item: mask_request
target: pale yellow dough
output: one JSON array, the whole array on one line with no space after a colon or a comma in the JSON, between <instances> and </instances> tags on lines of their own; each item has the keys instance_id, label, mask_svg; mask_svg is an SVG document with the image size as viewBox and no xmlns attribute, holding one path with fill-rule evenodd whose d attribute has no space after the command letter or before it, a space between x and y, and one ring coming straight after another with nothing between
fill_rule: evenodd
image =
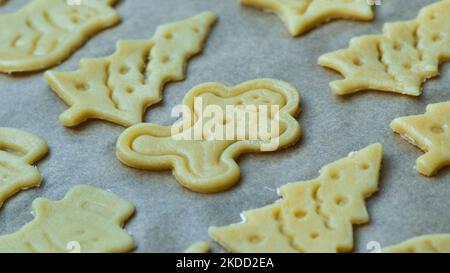
<instances>
[{"instance_id":1,"label":"pale yellow dough","mask_svg":"<svg viewBox=\"0 0 450 273\"><path fill-rule=\"evenodd\" d=\"M450 253L450 234L436 234L434 235L428 235L415 238L409 240L398 245L388 247L382 250L382 252L387 253Z\"/></svg>"},{"instance_id":2,"label":"pale yellow dough","mask_svg":"<svg viewBox=\"0 0 450 273\"><path fill-rule=\"evenodd\" d=\"M417 171L426 176L432 176L440 169L446 166L450 165L450 102L446 102L428 105L424 115L402 117L394 120L391 124L392 130L400 135L412 144L417 146L427 153L416 160L416 167Z\"/></svg>"},{"instance_id":3,"label":"pale yellow dough","mask_svg":"<svg viewBox=\"0 0 450 273\"><path fill-rule=\"evenodd\" d=\"M184 252L187 253L208 253L210 249L209 244L206 242L197 242L193 244Z\"/></svg>"},{"instance_id":4,"label":"pale yellow dough","mask_svg":"<svg viewBox=\"0 0 450 273\"><path fill-rule=\"evenodd\" d=\"M134 241L128 233L121 228L134 212L134 206L130 203L107 191L88 186L78 186L71 189L64 199L59 201L52 201L45 199L37 199L33 203L34 220L23 227L16 233L0 236L0 252L5 253L17 252L22 253L40 253L67 252L79 248L78 251L83 253L100 252L127 252L135 249Z\"/></svg>"},{"instance_id":5,"label":"pale yellow dough","mask_svg":"<svg viewBox=\"0 0 450 273\"><path fill-rule=\"evenodd\" d=\"M186 64L189 58L201 51L209 32L216 20L216 15L211 12L205 12L188 19L158 27L153 37L147 40L131 41L118 41L117 50L112 56L95 59L85 59L80 62L80 70L73 72L58 72L50 71L45 74L46 79L54 90L71 108L60 116L61 123L66 126L75 126L91 118L104 120L119 124L127 127L141 122L145 109L161 100L163 87L167 82L180 80L184 78Z\"/></svg>"},{"instance_id":6,"label":"pale yellow dough","mask_svg":"<svg viewBox=\"0 0 450 273\"><path fill-rule=\"evenodd\" d=\"M42 176L35 167L30 166L42 158L47 153L48 149L47 143L40 138L32 134L22 131L16 129L0 127L0 208L8 198L20 191L39 186L42 180Z\"/></svg>"},{"instance_id":7,"label":"pale yellow dough","mask_svg":"<svg viewBox=\"0 0 450 273\"><path fill-rule=\"evenodd\" d=\"M346 0L240 0L242 4L251 6L276 13L284 22L292 36L297 36L302 34L321 24L329 21L332 19L344 18L348 19L365 20L372 20L374 16L371 6L367 4L367 0L354 0L350 1Z\"/></svg>"},{"instance_id":8,"label":"pale yellow dough","mask_svg":"<svg viewBox=\"0 0 450 273\"><path fill-rule=\"evenodd\" d=\"M210 227L209 232L210 236L228 250L234 252L350 252L353 248L353 224L363 224L369 222L369 216L365 206L365 200L378 190L378 181L382 158L382 145L374 144L358 152L353 153L347 157L323 167L318 178L310 181L299 182L286 185L280 188L279 193L283 198L272 205L258 209L247 211L242 214L243 222L223 227Z\"/></svg>"},{"instance_id":9,"label":"pale yellow dough","mask_svg":"<svg viewBox=\"0 0 450 273\"><path fill-rule=\"evenodd\" d=\"M61 63L93 35L106 28L113 26L119 22L120 18L116 11L111 7L117 0L97 0L81 1L81 5L68 5L66 0L34 0L15 13L0 15L0 25L4 26L0 30L0 72L10 73L15 72L25 72L42 70Z\"/></svg>"},{"instance_id":10,"label":"pale yellow dough","mask_svg":"<svg viewBox=\"0 0 450 273\"><path fill-rule=\"evenodd\" d=\"M340 72L346 79L331 82L330 87L337 95L343 95L365 90L371 90L392 92L419 97L421 93L421 86L426 80L439 74L439 64L450 59L450 0L443 0L422 9L417 19L410 21L391 23L385 25L383 35L371 35L358 37L351 40L349 48L326 54L319 58L319 65L328 67Z\"/></svg>"},{"instance_id":11,"label":"pale yellow dough","mask_svg":"<svg viewBox=\"0 0 450 273\"><path fill-rule=\"evenodd\" d=\"M295 144L301 135L300 126L294 117L300 110L300 102L298 91L290 85L281 81L270 79L258 79L230 88L218 83L209 83L198 86L188 92L183 101L183 105L187 106L194 114L194 105L195 99L203 99L203 109L195 109L195 117L181 133L172 135L171 126L162 126L154 124L140 124L129 128L122 133L117 143L117 156L125 164L135 168L153 170L161 170L172 169L175 176L182 185L193 191L205 193L219 192L228 189L238 182L240 175L240 168L234 159L245 153L256 152L262 152L261 146L268 142L265 140L237 140L236 134L232 139L224 140L209 140L207 132L199 139L194 139L195 131L202 131L202 126L213 119L197 114L211 105L217 106L224 110L228 106L244 105L253 106L279 106L279 112L266 113L269 121L273 121L279 123L280 129L277 135L271 135L271 141L277 140L279 144L276 150ZM217 122L217 126L223 126L225 132L227 120L234 117L224 117L224 119ZM176 136L188 136L189 140L177 139ZM249 134L249 127L245 127L244 136ZM272 118L278 113L280 118L276 121ZM189 122L182 119L178 124Z\"/></svg>"}]
</instances>

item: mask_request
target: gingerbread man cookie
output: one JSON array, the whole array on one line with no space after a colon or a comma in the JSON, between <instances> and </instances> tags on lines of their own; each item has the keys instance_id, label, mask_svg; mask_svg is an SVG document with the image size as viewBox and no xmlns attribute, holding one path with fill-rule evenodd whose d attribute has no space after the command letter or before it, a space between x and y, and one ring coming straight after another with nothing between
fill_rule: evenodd
<instances>
[{"instance_id":1,"label":"gingerbread man cookie","mask_svg":"<svg viewBox=\"0 0 450 273\"><path fill-rule=\"evenodd\" d=\"M169 127L152 124L141 124L128 128L119 138L117 145L117 156L125 164L135 168L153 170L161 170L172 169L175 176L182 185L193 191L207 193L218 192L228 189L238 182L240 175L240 170L235 160L242 153L275 151L295 144L300 137L301 133L300 127L294 116L300 111L298 91L286 82L270 79L258 79L230 88L217 83L207 83L194 88L186 95L181 106L185 111L183 117L180 121Z\"/></svg>"}]
</instances>

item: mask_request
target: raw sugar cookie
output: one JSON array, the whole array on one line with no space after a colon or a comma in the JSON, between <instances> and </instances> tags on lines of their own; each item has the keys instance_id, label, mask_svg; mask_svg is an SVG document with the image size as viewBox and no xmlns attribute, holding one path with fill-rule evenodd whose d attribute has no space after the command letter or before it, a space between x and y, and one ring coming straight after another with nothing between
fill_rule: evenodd
<instances>
[{"instance_id":1,"label":"raw sugar cookie","mask_svg":"<svg viewBox=\"0 0 450 273\"><path fill-rule=\"evenodd\" d=\"M229 251L245 253L264 252L270 253L277 252L350 252L353 248L353 224L366 224L369 220L369 216L365 206L365 200L378 190L378 182L382 156L382 145L374 144L358 152L354 152L347 157L323 167L318 178L313 180L288 184L278 189L282 199L275 203L266 207L248 211L242 214L243 222L223 227L210 227L209 232L210 236Z\"/></svg>"},{"instance_id":2,"label":"raw sugar cookie","mask_svg":"<svg viewBox=\"0 0 450 273\"><path fill-rule=\"evenodd\" d=\"M258 8L276 13L284 22L292 36L298 36L314 28L319 25L327 22L333 19L337 19L342 18L346 19L365 20L365 21L372 20L374 16L371 6L367 4L367 0L355 0L351 1L345 0L240 0L242 4Z\"/></svg>"},{"instance_id":3,"label":"raw sugar cookie","mask_svg":"<svg viewBox=\"0 0 450 273\"><path fill-rule=\"evenodd\" d=\"M208 253L210 249L210 247L208 243L206 242L197 242L193 244L183 253Z\"/></svg>"},{"instance_id":4,"label":"raw sugar cookie","mask_svg":"<svg viewBox=\"0 0 450 273\"><path fill-rule=\"evenodd\" d=\"M186 63L192 56L200 52L211 28L216 20L216 15L211 12L205 12L191 18L158 27L153 37L147 40L127 41L118 41L117 46L117 51L111 56L95 59L85 59L80 62L80 70L73 72L46 72L45 77L52 88L70 108L60 116L60 120L64 126L75 126L89 119L99 119L109 121L127 127L142 122L143 115L146 108L160 101L162 97L162 90L167 82L182 80L184 78Z\"/></svg>"},{"instance_id":5,"label":"raw sugar cookie","mask_svg":"<svg viewBox=\"0 0 450 273\"><path fill-rule=\"evenodd\" d=\"M382 250L382 252L387 253L450 253L450 234L436 234L434 235L428 235L415 238L409 240L398 245L388 247Z\"/></svg>"},{"instance_id":6,"label":"raw sugar cookie","mask_svg":"<svg viewBox=\"0 0 450 273\"><path fill-rule=\"evenodd\" d=\"M13 13L0 15L0 25L5 26L0 29L0 72L10 73L36 71L45 69L61 63L92 36L101 31L118 23L120 18L116 11L111 7L118 0L98 0L80 1L80 5L69 5L66 0L33 0L17 12Z\"/></svg>"},{"instance_id":7,"label":"raw sugar cookie","mask_svg":"<svg viewBox=\"0 0 450 273\"><path fill-rule=\"evenodd\" d=\"M37 168L32 166L32 165L46 155L48 148L47 143L40 138L30 133L11 128L4 128L0 127L0 208L6 200L13 195L22 190L34 187L38 187L42 181L42 177Z\"/></svg>"},{"instance_id":8,"label":"raw sugar cookie","mask_svg":"<svg viewBox=\"0 0 450 273\"><path fill-rule=\"evenodd\" d=\"M71 189L64 199L59 201L52 201L45 199L36 199L33 203L34 220L23 227L17 232L9 235L0 236L0 252L5 253L57 253L75 251L83 253L100 252L127 252L134 249L134 242L130 235L122 228L127 220L134 214L134 205L107 191L88 186L78 186Z\"/></svg>"},{"instance_id":9,"label":"raw sugar cookie","mask_svg":"<svg viewBox=\"0 0 450 273\"><path fill-rule=\"evenodd\" d=\"M284 82L271 79L257 79L230 88L218 83L207 83L196 87L187 93L180 108L185 115L176 123L172 126L162 126L154 124L140 124L129 128L122 133L117 143L117 156L125 164L131 167L158 171L172 169L177 180L185 187L193 191L205 193L219 192L230 188L239 181L240 169L235 160L242 154L255 152L267 152L279 150L295 144L301 135L300 126L294 117L300 112L299 94L295 88Z\"/></svg>"},{"instance_id":10,"label":"raw sugar cookie","mask_svg":"<svg viewBox=\"0 0 450 273\"><path fill-rule=\"evenodd\" d=\"M416 160L416 170L425 176L432 176L440 169L446 166L450 165L450 102L446 102L428 105L425 115L410 116L398 118L391 123L391 127L393 131L399 134L406 140L427 153Z\"/></svg>"},{"instance_id":11,"label":"raw sugar cookie","mask_svg":"<svg viewBox=\"0 0 450 273\"><path fill-rule=\"evenodd\" d=\"M351 40L349 48L326 54L319 58L319 64L340 72L346 79L331 82L330 86L334 93L341 95L353 93L364 90L371 90L391 92L414 96L419 96L421 92L421 86L426 80L439 74L439 64L450 59L450 0L444 0L428 6L422 9L417 19L409 21L384 24L384 35L370 35L358 37Z\"/></svg>"}]
</instances>

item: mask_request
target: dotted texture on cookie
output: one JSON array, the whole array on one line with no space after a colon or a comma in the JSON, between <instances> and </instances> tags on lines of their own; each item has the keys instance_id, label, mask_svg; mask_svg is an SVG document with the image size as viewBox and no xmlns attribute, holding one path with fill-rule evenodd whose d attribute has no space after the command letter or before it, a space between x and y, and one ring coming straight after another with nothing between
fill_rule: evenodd
<instances>
[{"instance_id":1,"label":"dotted texture on cookie","mask_svg":"<svg viewBox=\"0 0 450 273\"><path fill-rule=\"evenodd\" d=\"M235 159L245 153L275 151L295 144L302 135L298 121L293 117L300 112L300 105L298 91L290 85L281 81L270 79L258 79L230 88L218 83L211 83L203 84L194 88L185 95L182 105L193 115L184 116L172 126L162 126L154 124L139 124L129 128L121 134L117 143L117 156L124 164L138 169L159 170L172 169L177 180L184 186L193 191L207 193L223 191L231 187L238 182L240 175L240 169ZM278 130L268 130L266 135L261 134L265 125L268 129L278 127ZM219 110L217 115L209 115L205 114L211 109ZM278 109L258 112L259 108L272 109L272 105ZM234 111L227 111L231 106ZM258 129L251 126L258 124ZM250 136L257 131L257 136Z\"/></svg>"},{"instance_id":2,"label":"dotted texture on cookie","mask_svg":"<svg viewBox=\"0 0 450 273\"><path fill-rule=\"evenodd\" d=\"M81 1L80 5L70 5L64 0L34 0L15 13L0 15L0 25L5 26L0 29L0 72L10 73L15 72L25 72L42 70L61 63L93 35L118 23L120 18L116 11L111 7L118 0L99 0Z\"/></svg>"},{"instance_id":3,"label":"dotted texture on cookie","mask_svg":"<svg viewBox=\"0 0 450 273\"><path fill-rule=\"evenodd\" d=\"M388 247L382 250L383 253L450 253L450 234L437 234L433 235L428 235L415 238L409 240L398 245Z\"/></svg>"},{"instance_id":4,"label":"dotted texture on cookie","mask_svg":"<svg viewBox=\"0 0 450 273\"><path fill-rule=\"evenodd\" d=\"M88 186L78 186L71 189L64 199L59 201L52 201L45 199L36 199L33 203L34 220L23 227L16 233L0 236L0 253L58 253L69 252L75 243L79 245L79 251L83 253L101 252L127 252L135 249L134 241L122 227L135 211L132 204L110 192Z\"/></svg>"},{"instance_id":5,"label":"dotted texture on cookie","mask_svg":"<svg viewBox=\"0 0 450 273\"><path fill-rule=\"evenodd\" d=\"M353 38L348 49L344 49L323 55L319 59L319 64L340 72L346 79L331 82L330 87L337 95L343 95L365 90L371 90L391 92L414 96L420 96L423 82L439 74L439 64L450 59L450 0L443 0L422 9L417 19L409 21L384 24L384 35L370 35Z\"/></svg>"},{"instance_id":6,"label":"dotted texture on cookie","mask_svg":"<svg viewBox=\"0 0 450 273\"><path fill-rule=\"evenodd\" d=\"M284 22L292 36L297 36L304 33L321 24L329 21L332 19L337 19L341 18L363 20L372 20L374 16L371 6L367 4L367 0L354 0L350 1L346 0L241 0L242 4L273 12L277 14Z\"/></svg>"},{"instance_id":7,"label":"dotted texture on cookie","mask_svg":"<svg viewBox=\"0 0 450 273\"><path fill-rule=\"evenodd\" d=\"M446 166L450 165L450 102L445 102L428 105L425 115L410 116L398 118L391 123L392 130L400 135L409 142L427 153L416 160L416 170L425 176L432 176L440 169Z\"/></svg>"},{"instance_id":8,"label":"dotted texture on cookie","mask_svg":"<svg viewBox=\"0 0 450 273\"><path fill-rule=\"evenodd\" d=\"M255 252L271 253L276 252L288 253L293 252L350 252L353 248L353 224L366 224L369 220L369 216L365 206L365 200L378 190L378 181L382 158L382 148L380 144L374 144L358 152L353 153L347 157L323 167L318 178L313 180L288 184L280 188L281 200L269 206L242 213L243 222L223 227L210 227L209 232L210 236L229 251L242 253Z\"/></svg>"},{"instance_id":9,"label":"dotted texture on cookie","mask_svg":"<svg viewBox=\"0 0 450 273\"><path fill-rule=\"evenodd\" d=\"M70 108L60 116L60 120L64 126L75 126L89 119L99 119L109 121L127 127L142 122L145 109L161 100L163 87L167 82L180 80L184 79L186 63L188 59L202 50L205 39L216 20L216 15L211 12L205 12L191 18L158 27L153 37L147 40L121 41L117 42L117 50L112 56L94 59L83 59L80 63L80 70L73 72L58 72L50 71L45 74L46 79L52 88Z\"/></svg>"},{"instance_id":10,"label":"dotted texture on cookie","mask_svg":"<svg viewBox=\"0 0 450 273\"><path fill-rule=\"evenodd\" d=\"M35 167L30 166L45 156L48 150L48 147L45 141L34 135L26 132L11 128L4 128L0 127L0 207L10 197L20 191L30 188L39 186L42 180L42 176Z\"/></svg>"}]
</instances>

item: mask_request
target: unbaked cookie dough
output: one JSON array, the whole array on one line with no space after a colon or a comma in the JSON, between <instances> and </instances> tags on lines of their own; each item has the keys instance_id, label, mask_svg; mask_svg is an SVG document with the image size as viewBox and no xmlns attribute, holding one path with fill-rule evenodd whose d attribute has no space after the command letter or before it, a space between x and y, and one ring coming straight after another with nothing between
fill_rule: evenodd
<instances>
[{"instance_id":1,"label":"unbaked cookie dough","mask_svg":"<svg viewBox=\"0 0 450 273\"><path fill-rule=\"evenodd\" d=\"M193 244L184 252L187 253L199 253L197 254L204 253L208 253L210 249L210 247L208 243L206 242L197 242Z\"/></svg>"},{"instance_id":2,"label":"unbaked cookie dough","mask_svg":"<svg viewBox=\"0 0 450 273\"><path fill-rule=\"evenodd\" d=\"M46 79L52 88L71 108L60 116L60 120L64 126L75 126L89 119L95 118L112 122L127 127L142 122L143 114L146 108L161 100L163 87L167 82L180 80L184 78L186 63L194 55L200 52L211 28L214 24L217 17L213 12L205 12L191 18L158 27L154 36L148 40L130 41L118 41L117 50L112 56L95 59L85 59L80 62L80 70L73 72L58 72L50 71L45 74Z\"/></svg>"},{"instance_id":3,"label":"unbaked cookie dough","mask_svg":"<svg viewBox=\"0 0 450 273\"><path fill-rule=\"evenodd\" d=\"M415 238L409 240L398 245L388 247L382 250L383 253L450 253L450 234L437 234L433 235L428 235Z\"/></svg>"},{"instance_id":4,"label":"unbaked cookie dough","mask_svg":"<svg viewBox=\"0 0 450 273\"><path fill-rule=\"evenodd\" d=\"M294 118L300 111L300 101L298 91L290 85L282 81L270 79L258 79L230 88L218 83L209 83L198 86L189 91L184 98L182 105L192 113L193 118L184 117L172 126L162 126L154 124L139 124L129 128L120 135L117 144L117 155L120 161L129 166L140 169L157 170L163 170L172 169L177 180L185 187L195 192L212 193L227 190L239 181L240 169L235 159L244 153L273 151L288 147L296 143L302 134L298 121ZM212 108L221 112L226 112L226 108L231 106L235 109L251 109L261 121L258 130L262 128L261 124L278 125L279 130L272 132L264 138L260 134L255 138L248 137L253 133L247 119L242 131L235 129L242 120L233 115L213 116L207 117L206 112ZM213 137L212 131L205 128L212 123L218 131L228 135L221 140ZM260 108L270 108L275 106L279 107L274 111L258 112ZM203 102L197 107L198 101ZM230 137L229 132L233 133Z\"/></svg>"},{"instance_id":5,"label":"unbaked cookie dough","mask_svg":"<svg viewBox=\"0 0 450 273\"><path fill-rule=\"evenodd\" d=\"M326 54L319 58L319 65L328 67L340 72L346 79L331 82L330 86L334 93L341 95L353 93L364 90L371 90L392 92L419 97L421 93L421 86L426 80L439 74L439 64L449 59L450 53L450 0L443 0L422 9L417 19L408 21L385 24L383 35L370 35L358 37L351 40L349 48Z\"/></svg>"},{"instance_id":6,"label":"unbaked cookie dough","mask_svg":"<svg viewBox=\"0 0 450 273\"><path fill-rule=\"evenodd\" d=\"M128 252L134 249L135 245L131 236L122 228L126 222L134 214L134 205L110 192L88 186L78 186L71 189L64 199L59 201L52 201L45 199L37 199L33 203L34 220L23 227L16 233L0 236L0 253L46 253L77 252L85 253L98 252Z\"/></svg>"},{"instance_id":7,"label":"unbaked cookie dough","mask_svg":"<svg viewBox=\"0 0 450 273\"><path fill-rule=\"evenodd\" d=\"M39 186L42 180L42 176L35 167L30 166L46 155L48 151L47 143L42 139L30 133L11 128L4 128L0 127L0 208L8 198L20 191Z\"/></svg>"},{"instance_id":8,"label":"unbaked cookie dough","mask_svg":"<svg viewBox=\"0 0 450 273\"><path fill-rule=\"evenodd\" d=\"M38 71L59 64L67 58L87 40L96 33L119 22L120 18L116 11L111 7L117 0L100 0L80 1L80 5L70 5L64 0L34 0L15 13L0 15L0 25L5 26L0 29L0 72L4 73Z\"/></svg>"},{"instance_id":9,"label":"unbaked cookie dough","mask_svg":"<svg viewBox=\"0 0 450 273\"><path fill-rule=\"evenodd\" d=\"M241 252L246 253L263 252L267 253L280 252L284 253L295 252L350 252L353 248L353 224L363 224L369 222L369 216L365 206L365 200L378 190L378 183L382 157L382 145L374 144L358 152L354 152L347 157L323 167L318 178L313 180L288 184L278 189L282 199L274 204L258 209L247 211L242 214L243 222L223 227L211 227L208 232L212 238L231 252Z\"/></svg>"},{"instance_id":10,"label":"unbaked cookie dough","mask_svg":"<svg viewBox=\"0 0 450 273\"><path fill-rule=\"evenodd\" d=\"M276 13L284 22L292 36L297 36L306 32L319 25L334 19L343 18L361 20L372 20L374 16L373 13L372 8L367 2L367 0L354 0L350 1L346 0L240 0L242 4L251 6Z\"/></svg>"},{"instance_id":11,"label":"unbaked cookie dough","mask_svg":"<svg viewBox=\"0 0 450 273\"><path fill-rule=\"evenodd\" d=\"M410 116L398 118L391 123L391 127L393 131L399 134L406 140L426 152L426 154L417 159L416 164L417 171L426 176L432 176L440 169L446 166L450 165L450 102L446 102L428 105L425 115Z\"/></svg>"}]
</instances>

